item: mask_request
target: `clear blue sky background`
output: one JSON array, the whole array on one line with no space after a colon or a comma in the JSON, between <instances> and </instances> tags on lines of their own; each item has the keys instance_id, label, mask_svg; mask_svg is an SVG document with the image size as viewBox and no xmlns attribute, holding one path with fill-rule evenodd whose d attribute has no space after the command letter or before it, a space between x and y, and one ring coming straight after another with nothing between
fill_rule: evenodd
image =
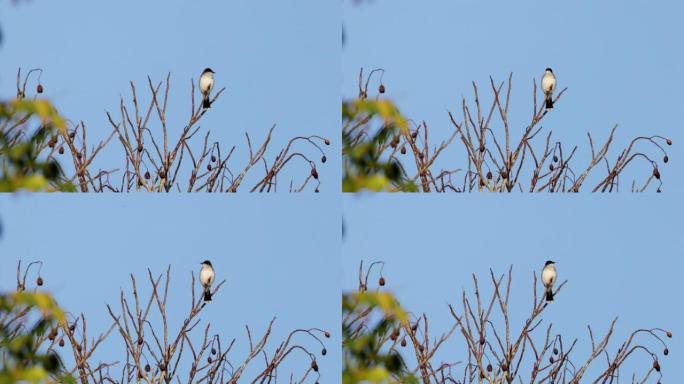
<instances>
[{"instance_id":1,"label":"clear blue sky background","mask_svg":"<svg viewBox=\"0 0 684 384\"><path fill-rule=\"evenodd\" d=\"M674 176L682 173L680 157L683 136L678 111L684 102L681 90L684 77L682 50L676 49L684 32L680 17L684 11L684 4L674 1L595 2L586 0L570 2L520 1L513 2L445 1L378 0L356 5L351 1L345 2L344 15L346 42L343 52L343 94L347 97L357 96L357 80L359 68L384 68L387 95L396 101L404 114L417 121L424 120L430 125L432 143L446 139L453 130L446 111L459 112L462 95L472 99L472 81L479 83L481 98L489 104L491 93L487 92L490 74L497 81L505 81L511 71L514 75L510 117L516 128L514 137L519 137L531 116L532 78L539 79L546 67L552 67L557 76L559 89L569 87L557 107L544 121L545 126L553 129L555 137L569 147L580 145L575 164L585 164L590 156L586 133L590 131L596 142L604 140L615 123L620 123L610 159L614 159L633 136L659 134L673 138L675 146L670 148L670 163L660 170L665 182L664 191L680 191L684 189L684 181ZM453 169L467 166L461 142L456 142L442 157L437 167ZM637 167L629 175L650 175L650 170ZM631 186L631 177L623 182L625 187ZM649 152L661 160L657 150Z\"/></svg>"},{"instance_id":2,"label":"clear blue sky background","mask_svg":"<svg viewBox=\"0 0 684 384\"><path fill-rule=\"evenodd\" d=\"M45 86L45 95L53 101L65 116L75 121L83 120L89 128L90 141L105 138L111 131L104 111L118 112L120 96L130 97L129 81L135 81L142 100L149 101L149 93L145 91L148 74L155 82L164 80L168 71L173 75L168 118L177 137L188 117L190 108L190 79L197 79L203 69L210 66L216 73L217 89L224 86L228 89L201 122L204 133L208 128L226 153L233 145L237 146L231 169L242 169L249 158L244 132L249 132L254 144L262 142L273 123L278 124L267 158L270 162L292 136L316 134L330 138L333 145L326 147L328 162L319 169L322 182L321 191L340 191L340 186L339 135L340 118L339 107L341 78L340 65L340 2L312 0L254 2L249 0L192 2L179 0L142 2L128 0L106 4L96 4L89 1L52 2L48 1L21 2L17 6L10 1L0 2L0 23L4 39L0 47L0 98L14 97L17 68L44 68L42 82ZM96 164L109 169L123 166L123 148L114 140ZM299 162L282 174L280 190L286 191L290 180L302 181L309 173L307 164ZM314 148L299 147L318 161L321 157ZM158 123L150 127L157 132L162 130ZM254 184L255 177L247 179L247 184Z\"/></svg>"},{"instance_id":3,"label":"clear blue sky background","mask_svg":"<svg viewBox=\"0 0 684 384\"><path fill-rule=\"evenodd\" d=\"M669 340L671 354L663 359L661 347L657 347L666 378L678 377L682 359L684 320L679 283L684 272L683 254L684 244L680 231L681 204L676 198L650 199L623 196L601 199L576 196L569 200L543 196L511 196L508 200L486 195L473 195L458 199L430 196L411 200L410 204L401 196L391 195L359 197L349 195L344 200L346 237L343 243L343 287L354 290L358 285L358 266L360 261L385 260L384 273L388 289L394 291L405 307L417 314L427 313L431 321L431 338L450 328L452 319L447 304L459 305L462 288L472 289L471 273L488 280L490 267L498 274L505 273L513 264L512 311L514 329L518 330L530 310L533 272L539 272L548 258L556 261L560 279L568 282L544 317L569 340L577 336L580 340L575 356L586 356L589 347L586 326L591 325L595 333L603 333L615 315L619 318L610 351L614 352L633 329L659 327L672 329L675 338ZM442 351L442 357L449 360L467 359L462 336L457 333ZM650 367L648 356L636 359ZM632 366L622 374L632 374ZM482 291L491 292L489 284Z\"/></svg>"},{"instance_id":4,"label":"clear blue sky background","mask_svg":"<svg viewBox=\"0 0 684 384\"><path fill-rule=\"evenodd\" d=\"M202 315L224 339L237 338L232 361L241 361L249 350L244 325L249 325L254 335L261 335L272 316L278 316L268 350L271 354L292 329L318 327L331 331L333 337L325 339L328 354L321 358L319 345L308 340L303 341L317 354L323 383L339 383L341 368L339 320L340 316L339 298L341 275L339 264L340 234L339 208L332 214L321 214L326 205L325 201L308 198L266 199L251 195L243 196L239 201L208 196L161 196L139 195L134 199L96 196L36 195L28 196L0 195L0 208L3 231L0 241L0 292L15 289L16 260L45 262L42 271L46 288L53 293L64 307L73 312L84 312L89 320L88 329L92 333L106 329L110 323L105 304L117 305L120 287L130 292L130 272L137 276L140 287L150 267L155 274L163 273L168 265L172 265L169 312L173 327L177 330L190 302L190 273L199 271L201 261L211 259L217 272L217 279L228 280ZM113 333L98 356L108 360L122 359L125 353L118 333ZM310 365L308 358L295 352L279 372L283 380L293 371L302 372Z\"/></svg>"}]
</instances>

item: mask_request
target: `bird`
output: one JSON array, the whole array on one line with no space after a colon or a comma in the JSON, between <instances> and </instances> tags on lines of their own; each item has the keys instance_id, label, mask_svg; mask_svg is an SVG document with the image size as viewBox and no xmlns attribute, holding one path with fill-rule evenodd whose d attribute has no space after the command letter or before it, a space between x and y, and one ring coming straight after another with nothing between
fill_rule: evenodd
<instances>
[{"instance_id":1,"label":"bird","mask_svg":"<svg viewBox=\"0 0 684 384\"><path fill-rule=\"evenodd\" d=\"M551 68L546 68L545 72L542 78L541 86L545 96L545 104L547 109L553 109L553 102L552 95L556 85L556 79L554 74Z\"/></svg>"},{"instance_id":2,"label":"bird","mask_svg":"<svg viewBox=\"0 0 684 384\"><path fill-rule=\"evenodd\" d=\"M201 263L201 268L199 276L201 285L202 285L204 294L204 301L207 302L212 300L210 289L213 282L215 278L215 272L211 263L209 260L206 260Z\"/></svg>"},{"instance_id":3,"label":"bird","mask_svg":"<svg viewBox=\"0 0 684 384\"><path fill-rule=\"evenodd\" d=\"M542 282L545 288L545 294L547 302L553 302L554 298L553 291L553 285L556 280L557 274L554 261L547 260L541 274Z\"/></svg>"},{"instance_id":4,"label":"bird","mask_svg":"<svg viewBox=\"0 0 684 384\"><path fill-rule=\"evenodd\" d=\"M205 68L200 77L199 84L200 90L202 94L203 98L203 102L202 106L206 109L211 107L211 103L209 99L209 95L214 85L214 71L210 68Z\"/></svg>"}]
</instances>

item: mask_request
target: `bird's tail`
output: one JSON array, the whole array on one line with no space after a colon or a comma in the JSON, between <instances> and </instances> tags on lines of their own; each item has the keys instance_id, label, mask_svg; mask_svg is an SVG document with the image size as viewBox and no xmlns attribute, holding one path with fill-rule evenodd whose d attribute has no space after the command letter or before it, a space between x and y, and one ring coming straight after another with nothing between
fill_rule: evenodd
<instances>
[{"instance_id":1,"label":"bird's tail","mask_svg":"<svg viewBox=\"0 0 684 384\"><path fill-rule=\"evenodd\" d=\"M551 95L548 95L546 99L546 105L545 103L546 109L553 109L553 101Z\"/></svg>"},{"instance_id":2,"label":"bird's tail","mask_svg":"<svg viewBox=\"0 0 684 384\"><path fill-rule=\"evenodd\" d=\"M207 109L210 108L211 105L208 94L203 97L203 108Z\"/></svg>"},{"instance_id":3,"label":"bird's tail","mask_svg":"<svg viewBox=\"0 0 684 384\"><path fill-rule=\"evenodd\" d=\"M546 291L546 301L549 302L553 302L554 300L554 296L552 290L552 288L548 288Z\"/></svg>"},{"instance_id":4,"label":"bird's tail","mask_svg":"<svg viewBox=\"0 0 684 384\"><path fill-rule=\"evenodd\" d=\"M211 292L209 287L206 287L204 291L204 301L207 302L212 300Z\"/></svg>"}]
</instances>

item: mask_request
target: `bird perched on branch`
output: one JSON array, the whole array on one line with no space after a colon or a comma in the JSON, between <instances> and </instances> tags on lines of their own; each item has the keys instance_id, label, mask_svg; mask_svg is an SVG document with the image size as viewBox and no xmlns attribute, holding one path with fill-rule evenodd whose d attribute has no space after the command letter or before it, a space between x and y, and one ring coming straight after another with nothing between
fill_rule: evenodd
<instances>
[{"instance_id":1,"label":"bird perched on branch","mask_svg":"<svg viewBox=\"0 0 684 384\"><path fill-rule=\"evenodd\" d=\"M201 263L201 268L199 276L201 285L202 285L204 294L204 301L206 302L211 301L211 285L215 278L215 273L211 263L209 260L206 260Z\"/></svg>"},{"instance_id":2,"label":"bird perched on branch","mask_svg":"<svg viewBox=\"0 0 684 384\"><path fill-rule=\"evenodd\" d=\"M200 77L199 84L200 90L202 94L203 98L203 105L202 103L203 108L210 108L211 104L209 97L211 91L214 85L214 71L209 68L205 68Z\"/></svg>"},{"instance_id":3,"label":"bird perched on branch","mask_svg":"<svg viewBox=\"0 0 684 384\"><path fill-rule=\"evenodd\" d=\"M542 78L541 86L545 96L545 104L547 109L553 109L553 101L552 97L553 95L553 91L556 86L556 79L551 68L546 68L545 72Z\"/></svg>"},{"instance_id":4,"label":"bird perched on branch","mask_svg":"<svg viewBox=\"0 0 684 384\"><path fill-rule=\"evenodd\" d=\"M542 282L545 288L545 294L547 302L553 302L554 298L553 291L553 285L556 280L557 274L554 262L550 260L546 261L546 262L541 275Z\"/></svg>"}]
</instances>

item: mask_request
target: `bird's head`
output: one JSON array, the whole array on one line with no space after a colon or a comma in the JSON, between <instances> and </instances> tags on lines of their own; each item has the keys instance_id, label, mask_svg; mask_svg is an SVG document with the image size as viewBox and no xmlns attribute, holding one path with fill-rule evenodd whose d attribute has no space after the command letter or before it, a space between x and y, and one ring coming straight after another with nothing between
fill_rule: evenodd
<instances>
[{"instance_id":1,"label":"bird's head","mask_svg":"<svg viewBox=\"0 0 684 384\"><path fill-rule=\"evenodd\" d=\"M552 69L548 67L545 69L545 72L553 73Z\"/></svg>"},{"instance_id":2,"label":"bird's head","mask_svg":"<svg viewBox=\"0 0 684 384\"><path fill-rule=\"evenodd\" d=\"M555 263L554 261L548 260L547 260L545 264L545 266L552 265L556 264Z\"/></svg>"},{"instance_id":3,"label":"bird's head","mask_svg":"<svg viewBox=\"0 0 684 384\"><path fill-rule=\"evenodd\" d=\"M207 68L204 69L203 74L206 73L210 73L214 74L215 73L212 69L207 67Z\"/></svg>"},{"instance_id":4,"label":"bird's head","mask_svg":"<svg viewBox=\"0 0 684 384\"><path fill-rule=\"evenodd\" d=\"M201 265L205 265L211 267L212 267L212 265L210 261L208 260L206 260L202 262Z\"/></svg>"}]
</instances>

